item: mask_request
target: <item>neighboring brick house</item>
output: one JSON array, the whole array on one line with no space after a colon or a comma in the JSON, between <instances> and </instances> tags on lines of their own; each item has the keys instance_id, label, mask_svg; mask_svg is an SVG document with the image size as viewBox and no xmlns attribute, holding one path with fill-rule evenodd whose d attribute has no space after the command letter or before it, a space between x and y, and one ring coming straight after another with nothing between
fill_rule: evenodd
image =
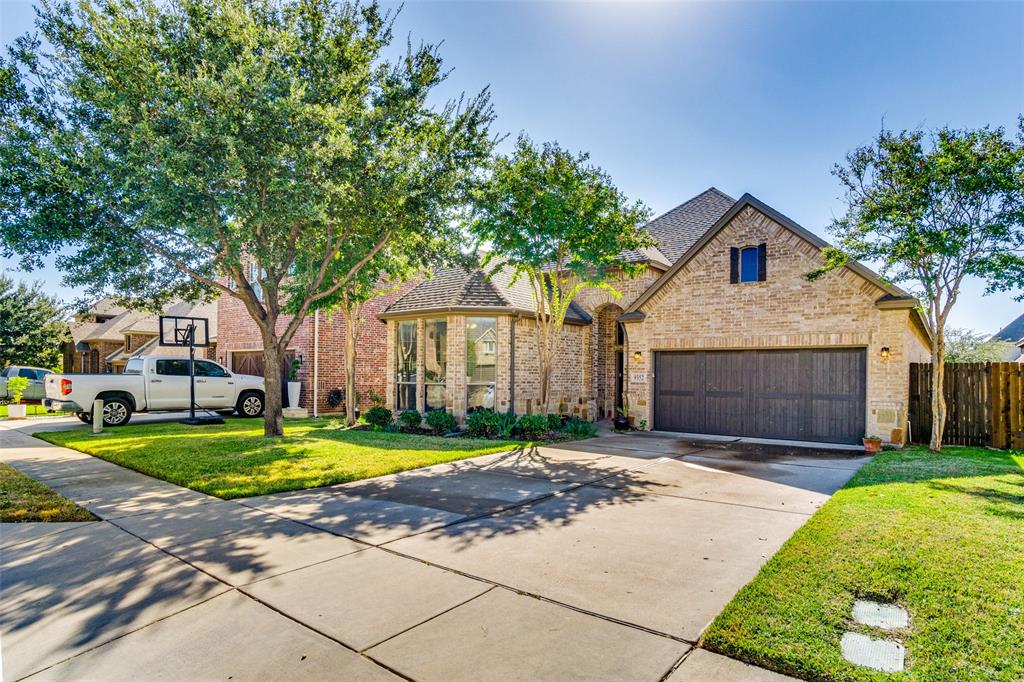
<instances>
[{"instance_id":1,"label":"neighboring brick house","mask_svg":"<svg viewBox=\"0 0 1024 682\"><path fill-rule=\"evenodd\" d=\"M70 324L72 342L64 345L64 373L120 373L129 358L153 354L168 355L188 355L187 349L160 346L157 342L159 316L153 313L127 309L105 298L77 316ZM163 314L193 317L204 317L210 320L209 330L211 345L201 351L204 357L213 358L216 352L217 308L215 303L198 304L179 302L168 307Z\"/></svg>"},{"instance_id":2,"label":"neighboring brick house","mask_svg":"<svg viewBox=\"0 0 1024 682\"><path fill-rule=\"evenodd\" d=\"M928 361L930 340L914 298L854 262L810 282L805 275L821 265L822 240L751 196L736 201L713 187L646 225L658 246L627 256L647 266L641 276L612 283L622 298L594 288L578 296L563 332L548 409L595 420L612 416L627 398L636 425L670 431L854 443L867 433L902 443L907 410L909 362ZM387 324L387 404L395 409L447 409L460 419L477 406L526 414L540 409L533 304L527 284L512 284L506 272L489 278L480 273L445 270L414 288L379 315ZM495 353L482 365L476 344L483 331L495 341Z\"/></svg>"},{"instance_id":3,"label":"neighboring brick house","mask_svg":"<svg viewBox=\"0 0 1024 682\"><path fill-rule=\"evenodd\" d=\"M288 364L293 358L301 361L298 378L302 385L299 405L317 414L342 411L342 405L330 405L328 399L334 389L344 392L345 384L344 341L345 319L341 311L330 314L322 311L307 316L299 326L286 351L281 374L286 378ZM360 409L368 409L376 398L383 398L386 389L385 366L385 325L377 319L377 314L416 285L410 281L364 304L356 352L359 371L355 380ZM223 294L217 301L219 323L217 361L238 373L263 375L263 345L259 330L241 300ZM276 326L282 333L292 318L281 315Z\"/></svg>"}]
</instances>

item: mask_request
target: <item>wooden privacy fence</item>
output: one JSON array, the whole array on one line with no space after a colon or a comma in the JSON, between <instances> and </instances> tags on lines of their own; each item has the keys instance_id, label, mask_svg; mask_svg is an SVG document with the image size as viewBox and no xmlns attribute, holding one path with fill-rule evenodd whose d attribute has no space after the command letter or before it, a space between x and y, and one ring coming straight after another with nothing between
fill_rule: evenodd
<instances>
[{"instance_id":1,"label":"wooden privacy fence","mask_svg":"<svg viewBox=\"0 0 1024 682\"><path fill-rule=\"evenodd\" d=\"M958 445L990 446L1002 449L1024 449L1024 364L1007 362L997 363L945 363L944 390L947 406L947 414L943 440L943 444ZM913 442L926 443L930 442L932 427L931 398L932 365L928 363L911 363L909 408L910 438Z\"/></svg>"}]
</instances>

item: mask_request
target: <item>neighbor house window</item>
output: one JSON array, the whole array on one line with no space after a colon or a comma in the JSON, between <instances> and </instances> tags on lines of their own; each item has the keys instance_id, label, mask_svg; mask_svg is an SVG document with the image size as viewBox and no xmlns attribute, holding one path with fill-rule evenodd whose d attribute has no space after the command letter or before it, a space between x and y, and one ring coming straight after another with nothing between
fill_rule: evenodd
<instances>
[{"instance_id":1,"label":"neighbor house window","mask_svg":"<svg viewBox=\"0 0 1024 682\"><path fill-rule=\"evenodd\" d=\"M424 336L425 350L425 365L424 369L425 389L425 407L426 411L437 410L444 410L446 405L447 351L447 323L445 319L425 320L425 332Z\"/></svg>"},{"instance_id":2,"label":"neighbor house window","mask_svg":"<svg viewBox=\"0 0 1024 682\"><path fill-rule=\"evenodd\" d=\"M730 283L748 283L766 280L766 244L763 243L757 246L751 246L740 248L731 248L730 253Z\"/></svg>"},{"instance_id":3,"label":"neighbor house window","mask_svg":"<svg viewBox=\"0 0 1024 682\"><path fill-rule=\"evenodd\" d=\"M398 411L416 409L417 349L416 344L417 326L415 321L403 321L397 323L396 372L396 395L395 406Z\"/></svg>"},{"instance_id":4,"label":"neighbor house window","mask_svg":"<svg viewBox=\"0 0 1024 682\"><path fill-rule=\"evenodd\" d=\"M496 349L496 318L485 318L471 317L466 319L467 365L467 412L483 408L494 409L495 405Z\"/></svg>"},{"instance_id":5,"label":"neighbor house window","mask_svg":"<svg viewBox=\"0 0 1024 682\"><path fill-rule=\"evenodd\" d=\"M259 279L266 274L265 270L261 269L258 263L252 261L248 266L247 278L257 300L263 301L263 293L261 284L259 283Z\"/></svg>"}]
</instances>

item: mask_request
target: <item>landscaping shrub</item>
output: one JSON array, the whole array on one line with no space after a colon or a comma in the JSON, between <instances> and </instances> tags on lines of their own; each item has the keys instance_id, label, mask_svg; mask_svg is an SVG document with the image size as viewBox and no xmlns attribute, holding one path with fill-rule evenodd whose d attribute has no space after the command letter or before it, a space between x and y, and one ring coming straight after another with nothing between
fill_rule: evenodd
<instances>
[{"instance_id":1,"label":"landscaping shrub","mask_svg":"<svg viewBox=\"0 0 1024 682\"><path fill-rule=\"evenodd\" d=\"M422 417L418 411L414 410L406 410L399 414L398 420L403 430L412 432L417 430L420 428L422 421Z\"/></svg>"},{"instance_id":2,"label":"landscaping shrub","mask_svg":"<svg viewBox=\"0 0 1024 682\"><path fill-rule=\"evenodd\" d=\"M392 423L392 412L386 408L379 405L376 405L367 410L364 416L365 421L376 429L382 429Z\"/></svg>"},{"instance_id":3,"label":"landscaping shrub","mask_svg":"<svg viewBox=\"0 0 1024 682\"><path fill-rule=\"evenodd\" d=\"M438 435L452 432L457 429L457 422L453 415L444 410L433 410L427 412L425 419L428 426Z\"/></svg>"},{"instance_id":4,"label":"landscaping shrub","mask_svg":"<svg viewBox=\"0 0 1024 682\"><path fill-rule=\"evenodd\" d=\"M516 428L525 438L536 439L542 438L549 429L549 421L547 416L543 415L522 415L517 421Z\"/></svg>"},{"instance_id":5,"label":"landscaping shrub","mask_svg":"<svg viewBox=\"0 0 1024 682\"><path fill-rule=\"evenodd\" d=\"M552 413L547 415L547 429L550 431L555 431L561 429L563 425L563 419L561 415Z\"/></svg>"},{"instance_id":6,"label":"landscaping shrub","mask_svg":"<svg viewBox=\"0 0 1024 682\"><path fill-rule=\"evenodd\" d=\"M593 423L574 417L570 417L561 428L561 432L573 438L580 439L589 438L595 436L597 432L597 428Z\"/></svg>"},{"instance_id":7,"label":"landscaping shrub","mask_svg":"<svg viewBox=\"0 0 1024 682\"><path fill-rule=\"evenodd\" d=\"M468 415L466 425L469 435L477 437L492 437L497 436L500 432L500 420L499 415L490 409L478 409Z\"/></svg>"},{"instance_id":8,"label":"landscaping shrub","mask_svg":"<svg viewBox=\"0 0 1024 682\"><path fill-rule=\"evenodd\" d=\"M495 422L497 429L498 436L504 439L512 438L517 422L517 418L515 414L509 413L496 413L496 417Z\"/></svg>"}]
</instances>

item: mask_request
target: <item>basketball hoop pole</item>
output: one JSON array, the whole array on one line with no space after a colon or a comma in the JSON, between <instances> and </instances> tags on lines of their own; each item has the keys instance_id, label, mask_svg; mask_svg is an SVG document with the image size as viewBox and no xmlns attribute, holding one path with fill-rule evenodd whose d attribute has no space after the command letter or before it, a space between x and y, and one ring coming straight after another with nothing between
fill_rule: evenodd
<instances>
[{"instance_id":1,"label":"basketball hoop pole","mask_svg":"<svg viewBox=\"0 0 1024 682\"><path fill-rule=\"evenodd\" d=\"M194 370L195 366L194 357L195 344L194 346L196 324L190 323L187 329L189 344L189 364L190 386L190 421L194 424L196 419L195 410L195 377Z\"/></svg>"}]
</instances>

